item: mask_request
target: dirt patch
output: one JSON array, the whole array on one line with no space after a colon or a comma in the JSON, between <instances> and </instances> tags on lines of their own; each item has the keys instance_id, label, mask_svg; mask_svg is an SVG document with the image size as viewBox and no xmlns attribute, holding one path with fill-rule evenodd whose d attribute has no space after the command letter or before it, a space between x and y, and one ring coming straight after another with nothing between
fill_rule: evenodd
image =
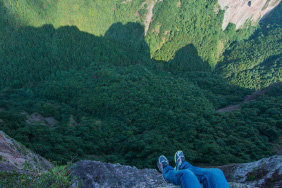
<instances>
[{"instance_id":1,"label":"dirt patch","mask_svg":"<svg viewBox=\"0 0 282 188\"><path fill-rule=\"evenodd\" d=\"M228 106L217 110L216 112L220 113L225 112L232 112L232 111L240 109L242 104L244 104L250 101L255 100L261 96L265 95L268 91L271 88L275 86L280 85L282 84L282 82L278 82L280 83L276 83L271 85L267 87L262 90L256 91L249 95L245 96L243 102L242 100L241 104L235 105L230 105Z\"/></svg>"},{"instance_id":2,"label":"dirt patch","mask_svg":"<svg viewBox=\"0 0 282 188\"><path fill-rule=\"evenodd\" d=\"M177 7L180 8L181 8L182 4L181 5L181 1L178 1L177 3Z\"/></svg>"},{"instance_id":3,"label":"dirt patch","mask_svg":"<svg viewBox=\"0 0 282 188\"><path fill-rule=\"evenodd\" d=\"M255 100L259 97L266 94L267 90L262 90L264 91L257 91L253 93L250 95L248 95L245 97L243 102L245 103L252 100Z\"/></svg>"},{"instance_id":4,"label":"dirt patch","mask_svg":"<svg viewBox=\"0 0 282 188\"><path fill-rule=\"evenodd\" d=\"M224 44L222 40L219 40L217 48L217 57L216 55L217 59L218 61L220 57L224 51Z\"/></svg>"},{"instance_id":5,"label":"dirt patch","mask_svg":"<svg viewBox=\"0 0 282 188\"><path fill-rule=\"evenodd\" d=\"M151 3L150 1L150 0L148 1L150 2L147 7L148 14L147 12L146 19L144 20L145 28L145 37L149 29L150 25L153 20L152 17L153 19L153 11L155 4L159 1L157 0L151 0ZM146 2L148 2L147 0Z\"/></svg>"},{"instance_id":6,"label":"dirt patch","mask_svg":"<svg viewBox=\"0 0 282 188\"><path fill-rule=\"evenodd\" d=\"M158 1L163 1L161 0L145 0L147 1L143 2L139 9L137 11L135 15L137 17L141 17L140 13L138 12L142 9L145 9L148 11L147 12L144 19L145 31L144 35L146 35L150 27L150 25L153 20L152 17L153 19L153 10L155 6ZM145 8L145 4L147 7ZM124 2L126 2L125 0Z\"/></svg>"},{"instance_id":7,"label":"dirt patch","mask_svg":"<svg viewBox=\"0 0 282 188\"><path fill-rule=\"evenodd\" d=\"M128 3L133 1L131 0L126 0L121 3L123 4Z\"/></svg>"},{"instance_id":8,"label":"dirt patch","mask_svg":"<svg viewBox=\"0 0 282 188\"><path fill-rule=\"evenodd\" d=\"M234 111L239 109L242 107L239 105L232 105L228 106L224 108L222 108L216 111L217 112L219 113L228 112Z\"/></svg>"},{"instance_id":9,"label":"dirt patch","mask_svg":"<svg viewBox=\"0 0 282 188\"><path fill-rule=\"evenodd\" d=\"M154 32L157 36L160 32L161 26L163 26L159 23L158 23L153 31L153 34Z\"/></svg>"},{"instance_id":10,"label":"dirt patch","mask_svg":"<svg viewBox=\"0 0 282 188\"><path fill-rule=\"evenodd\" d=\"M220 8L217 2L214 7L214 12L217 16L219 12L220 10Z\"/></svg>"},{"instance_id":11,"label":"dirt patch","mask_svg":"<svg viewBox=\"0 0 282 188\"><path fill-rule=\"evenodd\" d=\"M34 113L30 115L28 113L24 112L21 114L26 115L27 119L26 122L30 124L37 124L46 125L51 127L55 125L58 122L52 117L45 117L38 113Z\"/></svg>"}]
</instances>

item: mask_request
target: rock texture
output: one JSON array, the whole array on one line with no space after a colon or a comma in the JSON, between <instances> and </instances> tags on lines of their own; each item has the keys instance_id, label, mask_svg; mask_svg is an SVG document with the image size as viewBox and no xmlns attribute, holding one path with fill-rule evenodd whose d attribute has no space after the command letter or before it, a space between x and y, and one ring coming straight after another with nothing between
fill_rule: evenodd
<instances>
[{"instance_id":1,"label":"rock texture","mask_svg":"<svg viewBox=\"0 0 282 188\"><path fill-rule=\"evenodd\" d=\"M269 158L265 158L255 162L239 164L233 164L220 167L218 168L222 169L228 181L243 183L250 186L265 188L282 188L282 156L280 156L276 155Z\"/></svg>"},{"instance_id":2,"label":"rock texture","mask_svg":"<svg viewBox=\"0 0 282 188\"><path fill-rule=\"evenodd\" d=\"M162 177L162 175L155 170L151 169L143 169L141 170L134 167L117 164L104 163L96 161L90 161L84 160L86 161L81 161L75 164L72 170L73 172L73 176L77 176L81 180L83 180L83 184L82 188L104 188L109 187L132 188L140 188L161 187L165 187L167 184ZM76 185L71 186L76 188Z\"/></svg>"},{"instance_id":3,"label":"rock texture","mask_svg":"<svg viewBox=\"0 0 282 188\"><path fill-rule=\"evenodd\" d=\"M142 16L139 13L139 12L141 9L147 9L147 11L146 15L144 19L145 30L144 33L145 31L145 36L146 36L149 29L150 25L153 20L152 17L153 19L153 10L156 4L157 3L162 1L164 0L145 0L141 5L137 11L136 15L134 16L138 17ZM133 2L131 1L133 0L126 0L121 3L124 3ZM147 7L145 8L145 4Z\"/></svg>"},{"instance_id":4,"label":"rock texture","mask_svg":"<svg viewBox=\"0 0 282 188\"><path fill-rule=\"evenodd\" d=\"M230 22L236 24L236 28L238 29L244 25L246 21L251 20L253 24L254 23L257 23L264 16L276 7L281 1L282 0L218 0L218 2L221 8L225 10L224 21L222 27L224 31Z\"/></svg>"},{"instance_id":5,"label":"rock texture","mask_svg":"<svg viewBox=\"0 0 282 188\"><path fill-rule=\"evenodd\" d=\"M134 167L117 164L104 163L96 161L81 161L76 163L72 169L72 176L78 178L76 182L69 188L76 188L80 179L83 183L82 188L179 188L181 187L169 184L165 182L162 176L158 171L151 169L143 169L141 170ZM275 156L251 163L237 164L228 165L219 167L223 170L231 188L258 188L256 187L269 188L282 187L282 180L281 176L282 168L281 170L282 162L282 156Z\"/></svg>"},{"instance_id":6,"label":"rock texture","mask_svg":"<svg viewBox=\"0 0 282 188\"><path fill-rule=\"evenodd\" d=\"M15 170L16 171L21 173L24 166L24 163L27 162L31 164L31 168L36 169L40 169L45 170L53 168L53 166L50 162L38 155L34 153L25 147L8 136L4 133L0 131L0 172L3 171L7 172Z\"/></svg>"},{"instance_id":7,"label":"rock texture","mask_svg":"<svg viewBox=\"0 0 282 188\"><path fill-rule=\"evenodd\" d=\"M35 124L40 125L47 126L51 127L55 125L57 122L53 117L45 117L38 113L34 113L30 115L26 112L21 113L24 115L26 115L27 119L26 122L29 124Z\"/></svg>"}]
</instances>

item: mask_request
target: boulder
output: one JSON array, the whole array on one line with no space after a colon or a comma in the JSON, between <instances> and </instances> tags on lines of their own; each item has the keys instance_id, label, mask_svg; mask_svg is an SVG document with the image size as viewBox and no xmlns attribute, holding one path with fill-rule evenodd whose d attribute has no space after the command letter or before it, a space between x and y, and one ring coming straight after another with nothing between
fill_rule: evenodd
<instances>
[{"instance_id":1,"label":"boulder","mask_svg":"<svg viewBox=\"0 0 282 188\"><path fill-rule=\"evenodd\" d=\"M138 169L135 167L117 164L104 163L96 161L85 160L75 163L72 169L72 176L78 178L78 180L82 180L83 184L82 188L104 188L109 187L130 188L141 188L162 187L166 187L167 184L160 173L153 169ZM72 187L76 187L75 183Z\"/></svg>"},{"instance_id":2,"label":"boulder","mask_svg":"<svg viewBox=\"0 0 282 188\"><path fill-rule=\"evenodd\" d=\"M282 156L280 155L276 155L271 157L262 159L254 162L238 164L232 164L219 167L224 173L226 177L227 180L232 182L243 183L247 185L256 187L269 188L282 187Z\"/></svg>"},{"instance_id":3,"label":"boulder","mask_svg":"<svg viewBox=\"0 0 282 188\"><path fill-rule=\"evenodd\" d=\"M54 168L53 164L48 161L42 157L36 154L21 144L17 142L4 133L0 131L0 172L2 171L7 172L16 171L20 173L24 173L23 170L24 166L28 163L29 164L31 169L29 170L36 169L40 169L43 171Z\"/></svg>"}]
</instances>

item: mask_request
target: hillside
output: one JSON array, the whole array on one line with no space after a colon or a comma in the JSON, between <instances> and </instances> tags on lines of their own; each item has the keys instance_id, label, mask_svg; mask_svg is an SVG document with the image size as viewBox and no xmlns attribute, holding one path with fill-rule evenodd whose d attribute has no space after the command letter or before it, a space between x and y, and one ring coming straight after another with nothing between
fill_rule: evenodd
<instances>
[{"instance_id":1,"label":"hillside","mask_svg":"<svg viewBox=\"0 0 282 188\"><path fill-rule=\"evenodd\" d=\"M237 31L235 24L229 24L225 31L221 30L224 10L216 9L217 1L162 1L76 1L11 1L1 0L0 5L1 16L0 69L0 122L1 130L44 157L64 165L75 156L79 159L86 159L133 165L140 168L155 167L156 158L161 154L171 155L180 149L189 154L188 159L194 163L203 163L215 165L256 160L273 155L281 145L281 125L282 103L281 86L273 87L266 95L259 97L256 101L244 104L240 110L228 113L217 113L218 109L231 105L236 105L253 92L247 79L241 82L230 80L228 76L234 71L232 67L243 64L239 58L247 53L245 45L249 45L254 51L264 49L265 55L259 51L254 61L260 63L273 56L279 60L280 26L270 25L264 38L256 33L265 31L260 28L249 38L257 27L249 25ZM280 74L280 64L270 60L270 65L275 64L275 74ZM148 28L147 10L152 21ZM217 61L222 60L213 72Z\"/></svg>"},{"instance_id":2,"label":"hillside","mask_svg":"<svg viewBox=\"0 0 282 188\"><path fill-rule=\"evenodd\" d=\"M281 38L282 26L281 21L282 17L281 13L282 9L282 4L280 4L271 14L262 21L258 29L250 39L242 41L236 42L224 53L224 57L221 62L217 65L216 73L217 72L225 77L229 80L230 84L239 86L258 90L266 87L270 85L282 81L281 72L281 51L282 47Z\"/></svg>"},{"instance_id":3,"label":"hillside","mask_svg":"<svg viewBox=\"0 0 282 188\"><path fill-rule=\"evenodd\" d=\"M90 1L92 0L83 0L79 1L73 0L68 1L62 0L50 1L42 0L18 1L0 0L9 15L10 19L9 23L16 28L29 26L36 27L41 27L44 25L51 25L56 29L66 26L75 26L80 30L96 36L104 36L111 26L119 22L123 24L130 22L139 23L145 28L145 39L149 46L150 52L150 57L159 60L169 61L173 59L176 52L187 45L191 44L195 46L198 51L201 58L209 63L214 68L220 55L224 50L224 45L227 45L236 39L227 32L223 32L221 28L224 16L224 11L220 9L217 0L213 0L208 3L204 0L195 0L191 1L183 0L172 0L168 1L152 0L134 0L130 1L124 0L114 0L106 2L102 0ZM248 28L236 32L236 38L244 39L249 37L253 32L255 28Z\"/></svg>"}]
</instances>

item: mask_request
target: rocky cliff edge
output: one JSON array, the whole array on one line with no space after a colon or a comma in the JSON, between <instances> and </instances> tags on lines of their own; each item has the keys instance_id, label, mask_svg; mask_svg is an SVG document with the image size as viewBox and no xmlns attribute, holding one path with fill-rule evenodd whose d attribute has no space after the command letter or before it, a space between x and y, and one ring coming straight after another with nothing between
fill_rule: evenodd
<instances>
[{"instance_id":1,"label":"rocky cliff edge","mask_svg":"<svg viewBox=\"0 0 282 188\"><path fill-rule=\"evenodd\" d=\"M74 184L69 188L76 188L79 182L82 182L82 188L159 188L167 187L174 188L178 187L169 184L164 180L161 173L154 169L138 169L135 167L117 164L105 163L94 161L85 160L75 163L70 169ZM258 161L247 163L226 165L217 167L223 171L229 183L231 188L252 188L256 187L265 188L282 188L282 155L278 155L262 159ZM34 169L48 170L54 168L54 167L49 161L34 153L2 132L0 130L0 172L9 172L14 170L20 173L26 173L23 169L25 162L31 164Z\"/></svg>"},{"instance_id":2,"label":"rocky cliff edge","mask_svg":"<svg viewBox=\"0 0 282 188\"><path fill-rule=\"evenodd\" d=\"M178 187L169 184L163 179L162 175L157 170L149 169L138 169L134 167L117 164L104 163L96 161L80 161L74 165L72 171L74 176L78 177L79 180L83 181L83 188L106 188L110 187L133 188L162 188L167 187L174 188ZM239 164L234 164L217 167L223 171L229 183L231 188L253 188L257 187L264 188L282 188L282 156L273 156L269 158L265 158L255 162ZM77 187L75 183L71 188Z\"/></svg>"},{"instance_id":3,"label":"rocky cliff edge","mask_svg":"<svg viewBox=\"0 0 282 188\"><path fill-rule=\"evenodd\" d=\"M42 157L34 153L21 144L17 142L4 133L0 131L0 172L3 171L5 172L16 171L20 173L23 173L23 169L25 164L26 163L30 164L32 169L40 169L45 170L50 169L54 167L51 163Z\"/></svg>"}]
</instances>

